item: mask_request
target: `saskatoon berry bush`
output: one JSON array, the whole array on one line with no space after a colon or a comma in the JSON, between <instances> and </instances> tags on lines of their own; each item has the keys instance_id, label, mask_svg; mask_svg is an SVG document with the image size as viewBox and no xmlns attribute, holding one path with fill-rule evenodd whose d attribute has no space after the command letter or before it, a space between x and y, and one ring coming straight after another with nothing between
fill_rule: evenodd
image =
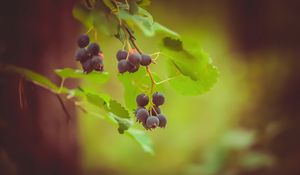
<instances>
[{"instance_id":1,"label":"saskatoon berry bush","mask_svg":"<svg viewBox=\"0 0 300 175\"><path fill-rule=\"evenodd\" d=\"M74 58L67 58L78 63L78 68L67 68L53 70L61 79L61 83L58 85L50 81L47 77L27 69L10 65L1 65L2 70L20 74L28 80L46 89L55 94L65 95L66 99L71 101L77 106L79 110L92 116L102 118L117 126L117 131L136 140L146 152L153 153L147 132L163 132L162 128L168 130L168 123L172 122L172 117L164 113L164 105L168 103L168 96L164 95L167 90L172 89L179 94L189 96L200 95L210 90L217 80L219 73L208 54L201 49L185 45L181 35L155 21L150 12L145 9L148 1L142 0L98 0L96 1L78 1L73 9L73 15L83 26L83 31L74 41L77 47L74 51ZM88 85L74 88L67 87L64 83L66 79L80 79L98 84L103 87L112 77L115 74L124 89L123 101L116 100L106 90L96 90L88 87ZM119 47L109 49L115 52L107 54L103 48L111 47L101 40L103 36L112 38L119 42ZM155 38L158 50L152 53L140 40L142 38ZM162 71L154 72L155 68L163 63L166 67ZM115 65L113 69L107 69L105 65L109 63ZM116 55L110 58L105 55Z\"/></svg>"}]
</instances>

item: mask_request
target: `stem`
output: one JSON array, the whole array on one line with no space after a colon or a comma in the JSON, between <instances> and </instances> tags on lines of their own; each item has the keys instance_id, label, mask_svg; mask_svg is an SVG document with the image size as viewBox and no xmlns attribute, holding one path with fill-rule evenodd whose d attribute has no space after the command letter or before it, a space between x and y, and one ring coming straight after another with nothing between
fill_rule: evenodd
<instances>
[{"instance_id":1,"label":"stem","mask_svg":"<svg viewBox=\"0 0 300 175\"><path fill-rule=\"evenodd\" d=\"M97 32L98 31L94 30L94 35L96 42L98 39Z\"/></svg>"},{"instance_id":2,"label":"stem","mask_svg":"<svg viewBox=\"0 0 300 175\"><path fill-rule=\"evenodd\" d=\"M93 8L89 0L85 0L88 7L92 9Z\"/></svg>"},{"instance_id":3,"label":"stem","mask_svg":"<svg viewBox=\"0 0 300 175\"><path fill-rule=\"evenodd\" d=\"M93 26L89 29L88 30L85 34L87 34L91 31L92 31L94 27Z\"/></svg>"},{"instance_id":4,"label":"stem","mask_svg":"<svg viewBox=\"0 0 300 175\"><path fill-rule=\"evenodd\" d=\"M60 94L56 94L56 98L57 96L59 103L60 101L60 105L61 105L64 112L67 117L67 122L70 121L71 117L71 116L68 111L63 102L63 101L59 95Z\"/></svg>"},{"instance_id":5,"label":"stem","mask_svg":"<svg viewBox=\"0 0 300 175\"><path fill-rule=\"evenodd\" d=\"M151 59L151 61L155 64L156 64L156 60L157 60L161 53L162 52L158 52L150 55L152 56L156 55L155 58Z\"/></svg>"},{"instance_id":6,"label":"stem","mask_svg":"<svg viewBox=\"0 0 300 175\"><path fill-rule=\"evenodd\" d=\"M136 39L127 27L124 25L125 30L126 30L129 35L129 39L132 44L137 51L141 54L143 54L141 49L140 49L136 43ZM149 75L151 81L151 85L150 94L154 93L153 92L154 87L156 83L154 79L150 69L149 66L146 66L146 70L148 75Z\"/></svg>"},{"instance_id":7,"label":"stem","mask_svg":"<svg viewBox=\"0 0 300 175\"><path fill-rule=\"evenodd\" d=\"M19 81L18 88L19 97L20 107L22 109L24 109L24 98L23 100L24 94L24 78L25 77L21 76Z\"/></svg>"},{"instance_id":8,"label":"stem","mask_svg":"<svg viewBox=\"0 0 300 175\"><path fill-rule=\"evenodd\" d=\"M137 51L141 54L142 54L142 51L138 46L135 41L136 41L136 39L130 31L129 28L124 25L123 25L125 29L129 35L129 39L131 43Z\"/></svg>"},{"instance_id":9,"label":"stem","mask_svg":"<svg viewBox=\"0 0 300 175\"><path fill-rule=\"evenodd\" d=\"M46 86L40 85L42 84L37 83L34 81L29 81L32 83L36 85L45 89L46 90L47 90L55 95L56 95L56 98L57 96L59 103L60 101L60 105L62 106L64 112L67 117L67 121L70 121L71 117L72 118L70 114L64 104L60 96L59 95L60 92L59 91L55 91L51 89Z\"/></svg>"},{"instance_id":10,"label":"stem","mask_svg":"<svg viewBox=\"0 0 300 175\"><path fill-rule=\"evenodd\" d=\"M177 77L178 77L178 75L176 76L170 77L166 79L156 83L158 86L158 84L162 84L163 83L171 80Z\"/></svg>"},{"instance_id":11,"label":"stem","mask_svg":"<svg viewBox=\"0 0 300 175\"><path fill-rule=\"evenodd\" d=\"M125 0L125 2L127 6L128 10L129 9L129 5L127 0Z\"/></svg>"},{"instance_id":12,"label":"stem","mask_svg":"<svg viewBox=\"0 0 300 175\"><path fill-rule=\"evenodd\" d=\"M146 70L151 80L151 85L150 94L154 93L153 92L154 87L156 84L156 83L153 77L150 69L149 66L146 66Z\"/></svg>"},{"instance_id":13,"label":"stem","mask_svg":"<svg viewBox=\"0 0 300 175\"><path fill-rule=\"evenodd\" d=\"M64 85L65 79L66 78L62 78L58 92L59 94L62 90Z\"/></svg>"},{"instance_id":14,"label":"stem","mask_svg":"<svg viewBox=\"0 0 300 175\"><path fill-rule=\"evenodd\" d=\"M154 107L152 107L153 110L157 117L158 114ZM151 111L152 111L152 110L151 109Z\"/></svg>"}]
</instances>

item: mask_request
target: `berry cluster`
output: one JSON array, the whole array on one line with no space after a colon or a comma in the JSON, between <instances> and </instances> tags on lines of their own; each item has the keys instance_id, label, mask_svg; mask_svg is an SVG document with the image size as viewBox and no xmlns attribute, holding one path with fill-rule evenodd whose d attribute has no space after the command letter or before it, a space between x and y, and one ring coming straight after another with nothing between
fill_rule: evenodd
<instances>
[{"instance_id":1,"label":"berry cluster","mask_svg":"<svg viewBox=\"0 0 300 175\"><path fill-rule=\"evenodd\" d=\"M167 121L166 117L162 114L161 115L161 111L159 107L160 105L164 104L165 99L163 95L163 94L157 92L152 95L152 103L149 104L151 105L148 105L149 101L149 97L145 94L141 94L136 97L137 108L135 112L136 118L138 122L142 123L142 124L146 130L150 129L150 130L155 128L158 127L164 128L166 126L167 122ZM150 106L147 109L146 106L146 105Z\"/></svg>"},{"instance_id":2,"label":"berry cluster","mask_svg":"<svg viewBox=\"0 0 300 175\"><path fill-rule=\"evenodd\" d=\"M118 67L119 73L124 73L128 71L128 72L133 73L139 70L140 65L145 66L146 66L150 65L152 61L150 56L145 54L140 54L134 49L130 50L129 52L125 50L119 50L116 55L116 57L118 61Z\"/></svg>"},{"instance_id":3,"label":"berry cluster","mask_svg":"<svg viewBox=\"0 0 300 175\"><path fill-rule=\"evenodd\" d=\"M80 35L77 41L77 42L79 49L76 51L75 56L76 60L80 62L85 73L89 73L93 71L93 70L98 71L103 71L103 66L104 68L103 61L104 56L103 54L100 50L100 46L96 43L90 43L90 39L89 39L88 35L84 34L82 35Z\"/></svg>"}]
</instances>

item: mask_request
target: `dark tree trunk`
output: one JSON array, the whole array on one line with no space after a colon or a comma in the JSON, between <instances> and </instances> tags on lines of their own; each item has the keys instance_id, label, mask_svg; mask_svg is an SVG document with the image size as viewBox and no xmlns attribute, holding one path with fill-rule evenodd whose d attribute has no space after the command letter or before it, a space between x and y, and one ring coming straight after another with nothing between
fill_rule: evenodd
<instances>
[{"instance_id":1,"label":"dark tree trunk","mask_svg":"<svg viewBox=\"0 0 300 175\"><path fill-rule=\"evenodd\" d=\"M72 116L71 120L67 122L65 114L56 96L47 91L28 82L24 82L24 106L21 110L19 99L18 89L20 77L15 75L0 73L0 80L0 174L18 174L31 175L40 174L47 175L54 174L71 175L81 174L79 147L77 135L77 120L74 106L64 101L65 104ZM76 31L78 27L75 21L72 17L72 7L75 1L49 0L10 1L8 0L1 3L1 23L0 62L12 64L32 69L49 77L56 82L60 81L53 74L52 70L59 67L70 66L75 46Z\"/></svg>"},{"instance_id":2,"label":"dark tree trunk","mask_svg":"<svg viewBox=\"0 0 300 175\"><path fill-rule=\"evenodd\" d=\"M235 43L236 47L244 54L248 64L263 63L266 67L260 69L263 71L248 73L249 81L254 74L261 76L255 83L257 83L256 87L260 90L262 95L256 102L256 107L251 111L247 111L247 114L243 114L242 125L256 130L260 138L254 148L263 151L272 153L276 159L276 163L274 167L270 169L266 168L255 171L246 171L239 174L246 175L280 175L284 174L293 175L300 175L300 169L299 165L300 159L300 142L299 137L300 129L299 125L300 119L300 113L299 109L300 105L300 80L299 71L300 63L299 59L300 53L300 37L299 33L300 29L299 17L300 13L300 4L298 0L276 1L268 0L264 1L258 0L231 0L229 4L231 8L230 25ZM273 69L269 70L268 65L273 65ZM256 65L256 67L261 67L264 65ZM270 133L270 128L274 129Z\"/></svg>"}]
</instances>

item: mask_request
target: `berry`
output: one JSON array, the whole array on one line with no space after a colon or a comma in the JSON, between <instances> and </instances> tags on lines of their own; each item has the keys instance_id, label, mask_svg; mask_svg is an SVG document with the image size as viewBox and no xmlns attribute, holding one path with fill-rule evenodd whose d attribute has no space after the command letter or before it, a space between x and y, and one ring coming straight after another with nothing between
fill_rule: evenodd
<instances>
[{"instance_id":1,"label":"berry","mask_svg":"<svg viewBox=\"0 0 300 175\"><path fill-rule=\"evenodd\" d=\"M99 50L98 57L99 55L102 60L104 59L104 54L100 51Z\"/></svg>"},{"instance_id":2,"label":"berry","mask_svg":"<svg viewBox=\"0 0 300 175\"><path fill-rule=\"evenodd\" d=\"M142 108L138 110L136 115L137 119L138 122L142 122L142 123L146 122L146 121L149 116L149 114L147 110L146 109L142 109Z\"/></svg>"},{"instance_id":3,"label":"berry","mask_svg":"<svg viewBox=\"0 0 300 175\"><path fill-rule=\"evenodd\" d=\"M128 72L133 73L138 71L139 67L139 65L134 66L132 65L128 62L129 67Z\"/></svg>"},{"instance_id":4,"label":"berry","mask_svg":"<svg viewBox=\"0 0 300 175\"><path fill-rule=\"evenodd\" d=\"M151 114L154 116L156 116L161 113L161 111L159 107L155 106L154 105L151 109Z\"/></svg>"},{"instance_id":5,"label":"berry","mask_svg":"<svg viewBox=\"0 0 300 175\"><path fill-rule=\"evenodd\" d=\"M142 109L146 109L144 108L146 107L138 106L136 110L134 112L135 116L137 114L138 110Z\"/></svg>"},{"instance_id":6,"label":"berry","mask_svg":"<svg viewBox=\"0 0 300 175\"><path fill-rule=\"evenodd\" d=\"M130 49L129 52L130 55L134 53L138 53L139 52L135 49Z\"/></svg>"},{"instance_id":7,"label":"berry","mask_svg":"<svg viewBox=\"0 0 300 175\"><path fill-rule=\"evenodd\" d=\"M134 53L128 56L128 61L131 65L136 66L140 64L141 59L141 55L138 53Z\"/></svg>"},{"instance_id":8,"label":"berry","mask_svg":"<svg viewBox=\"0 0 300 175\"><path fill-rule=\"evenodd\" d=\"M93 56L94 55L98 55L98 54L100 50L100 46L96 43L91 43L88 47L87 49L89 53Z\"/></svg>"},{"instance_id":9,"label":"berry","mask_svg":"<svg viewBox=\"0 0 300 175\"><path fill-rule=\"evenodd\" d=\"M161 114L160 113L157 117L159 120L159 127L164 128L166 126L167 122L167 120L165 116Z\"/></svg>"},{"instance_id":10,"label":"berry","mask_svg":"<svg viewBox=\"0 0 300 175\"><path fill-rule=\"evenodd\" d=\"M91 65L91 60L86 60L86 61L82 63L82 67L85 73L89 73L92 72L93 68L92 63Z\"/></svg>"},{"instance_id":11,"label":"berry","mask_svg":"<svg viewBox=\"0 0 300 175\"><path fill-rule=\"evenodd\" d=\"M89 39L88 35L84 34L82 34L82 36L81 34L77 40L77 43L80 48L82 48L86 47L89 43L90 40Z\"/></svg>"},{"instance_id":12,"label":"berry","mask_svg":"<svg viewBox=\"0 0 300 175\"><path fill-rule=\"evenodd\" d=\"M82 48L81 48L77 50L75 54L75 57L77 61L83 61L83 62L90 58L88 53L86 49Z\"/></svg>"},{"instance_id":13,"label":"berry","mask_svg":"<svg viewBox=\"0 0 300 175\"><path fill-rule=\"evenodd\" d=\"M129 63L125 60L120 60L118 63L118 67L119 73L123 73L129 70L130 66L129 68Z\"/></svg>"},{"instance_id":14,"label":"berry","mask_svg":"<svg viewBox=\"0 0 300 175\"><path fill-rule=\"evenodd\" d=\"M152 102L157 106L159 106L163 104L165 100L164 96L163 95L163 94L157 92L153 94L152 98Z\"/></svg>"},{"instance_id":15,"label":"berry","mask_svg":"<svg viewBox=\"0 0 300 175\"><path fill-rule=\"evenodd\" d=\"M91 64L94 69L98 71L102 71L103 69L103 61L100 56L96 55L98 56L93 56L91 60Z\"/></svg>"},{"instance_id":16,"label":"berry","mask_svg":"<svg viewBox=\"0 0 300 175\"><path fill-rule=\"evenodd\" d=\"M148 55L142 54L141 56L141 60L140 64L143 66L148 66L151 62L152 61L150 56Z\"/></svg>"},{"instance_id":17,"label":"berry","mask_svg":"<svg viewBox=\"0 0 300 175\"><path fill-rule=\"evenodd\" d=\"M147 118L146 122L146 126L149 128L157 128L155 127L159 126L159 119L155 116L151 116Z\"/></svg>"},{"instance_id":18,"label":"berry","mask_svg":"<svg viewBox=\"0 0 300 175\"><path fill-rule=\"evenodd\" d=\"M136 102L138 106L146 106L149 102L149 97L148 96L144 94L141 94L136 97Z\"/></svg>"},{"instance_id":19,"label":"berry","mask_svg":"<svg viewBox=\"0 0 300 175\"><path fill-rule=\"evenodd\" d=\"M123 59L126 59L128 54L128 52L124 50L119 50L116 55L117 60L119 61Z\"/></svg>"}]
</instances>

